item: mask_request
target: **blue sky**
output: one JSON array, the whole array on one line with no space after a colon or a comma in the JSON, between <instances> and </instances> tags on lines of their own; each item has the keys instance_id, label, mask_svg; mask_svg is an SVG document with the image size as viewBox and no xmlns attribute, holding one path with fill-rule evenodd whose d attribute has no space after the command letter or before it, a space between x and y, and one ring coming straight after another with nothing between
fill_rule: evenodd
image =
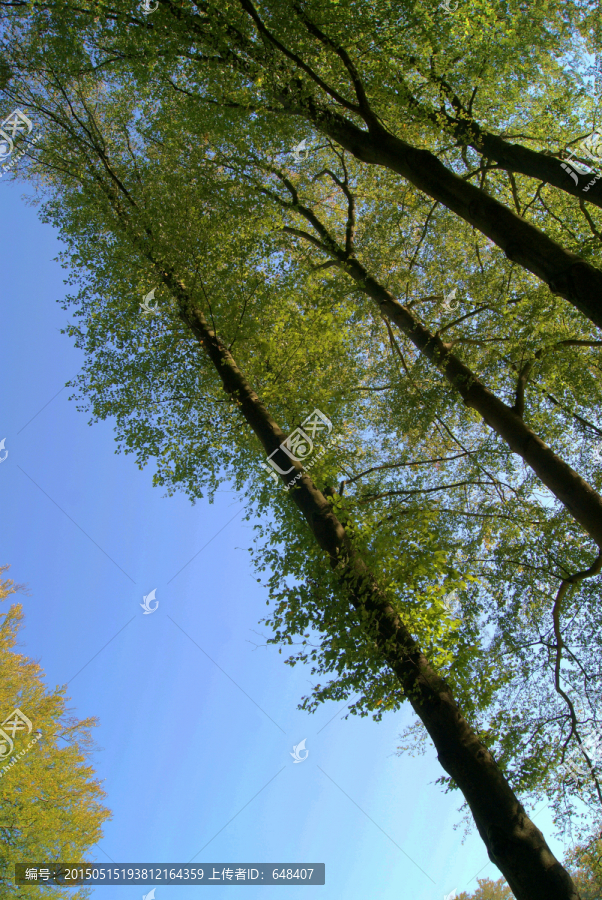
<instances>
[{"instance_id":1,"label":"blue sky","mask_svg":"<svg viewBox=\"0 0 602 900\"><path fill-rule=\"evenodd\" d=\"M311 679L309 667L288 668L275 647L261 647L259 619L266 613L266 593L249 564L252 527L243 521L240 498L222 491L213 505L200 501L194 507L182 496L167 498L151 485L152 469L138 470L131 456L117 455L111 422L90 426L61 387L78 372L82 356L59 331L68 318L57 302L65 295L64 270L53 260L60 248L55 234L22 199L23 187L4 179L0 184L4 231L1 247L3 347L0 432L10 456L0 466L2 511L0 563L11 563L10 577L29 586L20 651L40 662L49 686L67 684L74 716L97 716L95 765L114 815L89 859L107 863L326 863L326 886L252 886L252 895L273 900L300 892L323 899L438 900L453 890L474 890L476 874L499 877L476 833L463 840L459 794L447 797L433 781L442 773L431 746L422 758L397 758L398 735L409 721L409 711L385 717L381 723L351 717L344 722L345 708L329 703L312 716L295 708ZM93 897L141 898L150 887L95 887ZM156 887L156 900L197 895L201 887ZM555 852L561 854L545 808L535 817ZM153 588L160 607L151 615L144 615L140 603ZM308 758L296 765L289 752L305 738ZM231 888L216 887L210 896L230 895Z\"/></svg>"}]
</instances>

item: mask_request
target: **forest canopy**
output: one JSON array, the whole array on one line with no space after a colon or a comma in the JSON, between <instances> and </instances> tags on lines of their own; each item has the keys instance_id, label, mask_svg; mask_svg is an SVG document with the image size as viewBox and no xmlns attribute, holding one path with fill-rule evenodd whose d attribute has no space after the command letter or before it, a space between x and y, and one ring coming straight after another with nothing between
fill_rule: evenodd
<instances>
[{"instance_id":1,"label":"forest canopy","mask_svg":"<svg viewBox=\"0 0 602 900\"><path fill-rule=\"evenodd\" d=\"M599 106L587 65L601 26L593 4L465 2L452 16L431 4L341 3L162 2L152 17L99 2L3 3L2 109L23 109L42 137L18 142L25 151L12 177L28 178L38 191L42 217L60 231L71 286L69 334L86 353L86 364L74 385L79 406L95 420L114 420L118 444L169 493L182 489L194 502L232 480L259 524L252 553L259 572L266 573L269 639L322 679L300 705L310 712L326 700L350 701L350 713L380 718L409 699L418 717L401 742L407 750L435 740L447 789L462 789L481 833L517 896L536 897L507 874L444 748L404 665L417 647L445 684L506 781L525 801L549 800L559 827L587 842L599 834L602 785L594 738L600 729L602 516L600 438L602 287L600 260L602 185L569 176L568 147L585 168L579 145L598 126ZM331 435L316 431L311 471L293 458L296 484L288 490L277 475L290 460L279 447L316 410L333 425ZM405 622L395 640L382 622ZM151 294L157 307L140 308Z\"/></svg>"}]
</instances>

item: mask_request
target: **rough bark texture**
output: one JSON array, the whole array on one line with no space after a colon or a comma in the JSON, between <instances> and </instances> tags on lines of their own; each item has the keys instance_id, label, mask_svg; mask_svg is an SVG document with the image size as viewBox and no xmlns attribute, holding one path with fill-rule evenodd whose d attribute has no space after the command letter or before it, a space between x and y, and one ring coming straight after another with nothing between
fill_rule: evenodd
<instances>
[{"instance_id":1,"label":"rough bark texture","mask_svg":"<svg viewBox=\"0 0 602 900\"><path fill-rule=\"evenodd\" d=\"M305 472L290 495L307 522L319 546L327 553L366 629L397 676L416 713L424 724L435 745L441 765L459 786L469 805L490 858L502 871L518 900L579 900L579 895L568 873L553 855L542 834L529 818L490 753L462 715L448 685L432 668L404 623L379 590L375 580L350 545L344 527L333 513L331 505ZM277 449L286 436L246 380L231 354L212 329L199 308L190 298L184 285L169 273L164 273L164 279L178 300L182 318L198 339L218 372L225 390L236 400L242 414L260 441L268 455ZM280 463L290 465L290 459L283 454Z\"/></svg>"}]
</instances>

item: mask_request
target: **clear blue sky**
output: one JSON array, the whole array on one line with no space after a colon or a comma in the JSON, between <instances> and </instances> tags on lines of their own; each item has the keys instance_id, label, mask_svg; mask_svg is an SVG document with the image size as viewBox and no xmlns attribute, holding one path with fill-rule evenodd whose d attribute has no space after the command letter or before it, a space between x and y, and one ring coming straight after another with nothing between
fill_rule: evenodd
<instances>
[{"instance_id":1,"label":"clear blue sky","mask_svg":"<svg viewBox=\"0 0 602 900\"><path fill-rule=\"evenodd\" d=\"M194 508L181 496L166 498L151 485L152 469L139 472L131 456L116 455L111 422L90 427L61 386L78 372L82 356L59 331L68 318L57 303L65 294L64 271L53 260L60 248L54 233L22 199L23 188L5 179L0 184L4 228L1 247L3 348L0 417L0 434L10 455L0 466L2 533L0 563L11 563L10 577L29 586L20 651L40 662L49 686L66 684L74 716L98 716L94 761L114 816L90 858L104 863L325 862L327 883L324 887L251 886L252 896L273 900L293 894L323 900L400 900L438 900L453 890L474 890L476 874L499 877L476 833L462 842L460 795L445 796L434 782L441 772L432 746L423 758L397 758L395 749L410 712L386 716L380 724L352 717L343 722L344 710L330 703L313 716L295 709L310 680L309 668L290 669L274 647L255 649L257 622L266 612L266 594L249 566L250 527L243 522L236 494L221 492L213 505L200 501ZM95 887L94 897L141 898L150 887ZM184 899L209 888L176 886L156 888L156 900ZM535 818L557 854L563 850L553 839L546 809ZM144 615L139 603L154 588L160 605L153 615ZM306 737L307 761L294 765L289 751ZM215 887L210 897L229 896L235 888Z\"/></svg>"}]
</instances>

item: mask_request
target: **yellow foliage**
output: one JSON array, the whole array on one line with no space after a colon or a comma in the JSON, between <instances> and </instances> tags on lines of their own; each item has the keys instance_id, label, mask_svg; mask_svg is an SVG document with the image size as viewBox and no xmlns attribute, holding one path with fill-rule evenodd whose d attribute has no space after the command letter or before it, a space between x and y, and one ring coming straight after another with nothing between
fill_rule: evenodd
<instances>
[{"instance_id":1,"label":"yellow foliage","mask_svg":"<svg viewBox=\"0 0 602 900\"><path fill-rule=\"evenodd\" d=\"M14 863L36 863L56 861L76 862L85 860L87 852L101 837L101 825L111 814L102 804L105 795L87 758L91 745L90 727L96 724L94 719L78 720L69 716L65 703L64 688L49 690L42 680L43 672L38 664L15 651L16 637L23 614L21 606L15 603L0 618L0 729L0 747L5 752L0 765L0 900L15 896ZM89 890L83 889L74 894L62 888L50 888L32 884L27 889L27 897L45 897L50 889L54 898L77 900L89 896ZM4 599L20 588L9 579L0 580L0 598ZM22 724L18 729L9 723L18 708ZM9 567L0 567L0 576Z\"/></svg>"}]
</instances>

